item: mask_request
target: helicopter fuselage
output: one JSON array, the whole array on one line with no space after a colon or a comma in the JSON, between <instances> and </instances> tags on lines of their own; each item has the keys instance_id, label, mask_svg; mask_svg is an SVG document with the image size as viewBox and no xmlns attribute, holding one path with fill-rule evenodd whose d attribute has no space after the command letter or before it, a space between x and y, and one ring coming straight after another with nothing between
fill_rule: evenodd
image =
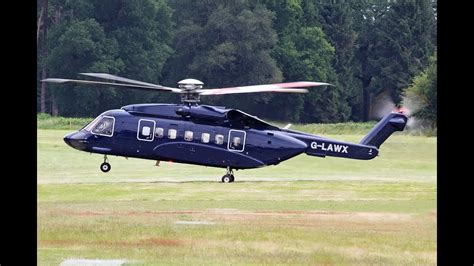
<instances>
[{"instance_id":1,"label":"helicopter fuselage","mask_svg":"<svg viewBox=\"0 0 474 266\"><path fill-rule=\"evenodd\" d=\"M137 104L123 107L119 109L106 111L82 129L67 135L64 139L67 144L76 149L88 152L161 161L169 161L215 167L235 169L247 169L275 165L303 153L318 157L332 156L366 160L374 158L378 153L378 147L371 145L348 143L321 137L305 133L279 128L239 110L203 105L146 104ZM403 129L407 120L401 119L397 125ZM395 120L389 120L395 125ZM395 128L392 132L400 129Z\"/></svg>"},{"instance_id":2,"label":"helicopter fuselage","mask_svg":"<svg viewBox=\"0 0 474 266\"><path fill-rule=\"evenodd\" d=\"M232 129L221 126L201 124L197 124L191 121L183 121L134 115L130 114L123 110L111 110L103 114L104 117L115 117L114 133L110 136L103 134L95 134L91 131L83 129L66 137L66 142L75 148L88 152L156 160L178 162L210 166L238 169L254 168L274 164L290 158L303 152L307 146L303 142L280 133L268 131L264 132L253 129L241 130ZM150 124L150 132L156 132L156 128L163 129L163 133L146 135L140 134L139 130ZM229 141L234 137L241 137L242 144L233 146ZM209 134L209 139L203 139L202 134ZM215 140L218 135L223 136L221 140ZM191 132L188 136L185 140L185 132ZM170 133L170 130L176 130L176 133ZM77 143L72 143L74 138Z\"/></svg>"}]
</instances>

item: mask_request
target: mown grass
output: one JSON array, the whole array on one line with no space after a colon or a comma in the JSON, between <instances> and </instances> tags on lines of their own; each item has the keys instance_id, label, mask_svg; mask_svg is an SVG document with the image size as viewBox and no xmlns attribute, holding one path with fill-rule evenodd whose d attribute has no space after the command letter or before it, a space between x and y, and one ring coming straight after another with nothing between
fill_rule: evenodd
<instances>
[{"instance_id":1,"label":"mown grass","mask_svg":"<svg viewBox=\"0 0 474 266\"><path fill-rule=\"evenodd\" d=\"M76 151L63 143L62 137L71 130L39 130L38 135L38 265L59 265L63 260L72 258L95 259L125 259L132 265L249 265L310 265L411 264L436 265L436 138L402 135L393 136L382 146L379 157L370 161L360 161L335 158L322 158L299 156L276 166L236 172L236 182L229 184L219 183L224 170L165 162L156 168L153 161L110 157L112 169L107 175L98 170L103 156ZM348 135L328 135L337 139L358 142L363 134ZM192 225L176 224L177 221L198 221L210 224Z\"/></svg>"}]
</instances>

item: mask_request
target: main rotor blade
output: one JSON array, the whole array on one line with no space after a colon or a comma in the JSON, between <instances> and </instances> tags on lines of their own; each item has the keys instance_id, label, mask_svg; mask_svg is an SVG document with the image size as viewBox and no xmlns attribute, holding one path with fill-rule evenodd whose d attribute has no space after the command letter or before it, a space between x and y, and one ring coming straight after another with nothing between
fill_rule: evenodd
<instances>
[{"instance_id":1,"label":"main rotor blade","mask_svg":"<svg viewBox=\"0 0 474 266\"><path fill-rule=\"evenodd\" d=\"M163 91L174 92L178 92L181 90L177 89L176 88L177 91L172 90L172 88L163 87L161 88L139 85L130 84L126 84L107 82L92 81L86 80L63 79L62 79L58 78L50 78L41 80L42 82L57 83L76 83L101 85L105 85L121 87L126 87L136 89L151 91Z\"/></svg>"},{"instance_id":2,"label":"main rotor blade","mask_svg":"<svg viewBox=\"0 0 474 266\"><path fill-rule=\"evenodd\" d=\"M274 92L297 93L306 93L309 91L306 89L301 89L302 87L325 86L332 85L328 83L316 82L308 82L304 81L302 82L295 82L272 84L245 86L237 87L221 88L205 90L200 90L200 95L215 95L234 94L243 93L266 92Z\"/></svg>"},{"instance_id":3,"label":"main rotor blade","mask_svg":"<svg viewBox=\"0 0 474 266\"><path fill-rule=\"evenodd\" d=\"M80 73L78 74L99 78L113 80L128 83L150 87L154 87L159 89L164 88L169 89L175 92L180 92L181 90L177 88L166 87L161 85L144 82L126 78L121 77L105 73Z\"/></svg>"}]
</instances>

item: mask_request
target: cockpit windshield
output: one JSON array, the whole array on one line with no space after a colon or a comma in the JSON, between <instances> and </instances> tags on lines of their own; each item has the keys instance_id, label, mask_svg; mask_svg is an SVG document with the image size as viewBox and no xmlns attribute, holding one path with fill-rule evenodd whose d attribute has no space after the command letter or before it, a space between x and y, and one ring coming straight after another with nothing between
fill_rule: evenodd
<instances>
[{"instance_id":1,"label":"cockpit windshield","mask_svg":"<svg viewBox=\"0 0 474 266\"><path fill-rule=\"evenodd\" d=\"M92 132L94 134L98 135L109 136L109 137L113 135L115 120L115 118L110 116L105 116L101 115L94 120L82 129Z\"/></svg>"},{"instance_id":2,"label":"cockpit windshield","mask_svg":"<svg viewBox=\"0 0 474 266\"><path fill-rule=\"evenodd\" d=\"M94 134L106 136L110 136L109 137L113 135L114 125L115 120L114 117L106 116L104 116L93 126L91 132Z\"/></svg>"},{"instance_id":3,"label":"cockpit windshield","mask_svg":"<svg viewBox=\"0 0 474 266\"><path fill-rule=\"evenodd\" d=\"M101 115L97 117L92 121L82 128L82 130L85 130L90 132L92 128L103 116Z\"/></svg>"}]
</instances>

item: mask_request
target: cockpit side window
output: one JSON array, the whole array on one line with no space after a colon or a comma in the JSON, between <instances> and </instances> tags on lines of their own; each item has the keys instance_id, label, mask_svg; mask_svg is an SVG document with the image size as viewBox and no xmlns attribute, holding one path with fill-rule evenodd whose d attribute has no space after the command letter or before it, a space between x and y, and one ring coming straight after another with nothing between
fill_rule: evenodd
<instances>
[{"instance_id":1,"label":"cockpit side window","mask_svg":"<svg viewBox=\"0 0 474 266\"><path fill-rule=\"evenodd\" d=\"M105 136L112 137L114 129L115 119L116 118L108 116L104 116L93 125L91 131L93 134Z\"/></svg>"}]
</instances>

